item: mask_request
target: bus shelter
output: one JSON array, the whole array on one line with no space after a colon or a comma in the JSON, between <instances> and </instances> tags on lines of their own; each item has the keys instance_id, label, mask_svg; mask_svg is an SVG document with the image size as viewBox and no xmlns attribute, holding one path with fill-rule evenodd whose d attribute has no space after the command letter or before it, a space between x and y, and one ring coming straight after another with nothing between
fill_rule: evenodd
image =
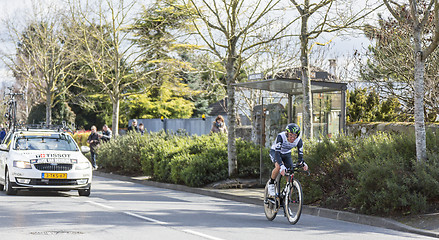
<instances>
[{"instance_id":1,"label":"bus shelter","mask_svg":"<svg viewBox=\"0 0 439 240\"><path fill-rule=\"evenodd\" d=\"M313 118L312 116L314 137L318 137L322 135L330 137L341 132L346 132L346 94L347 84L345 83L311 80L312 105ZM295 122L302 126L302 113L303 109L302 101L303 97L302 82L300 79L285 78L276 78L274 79L258 80L235 84L236 87L242 87L286 94L288 98L287 112L288 118L288 122Z\"/></svg>"}]
</instances>

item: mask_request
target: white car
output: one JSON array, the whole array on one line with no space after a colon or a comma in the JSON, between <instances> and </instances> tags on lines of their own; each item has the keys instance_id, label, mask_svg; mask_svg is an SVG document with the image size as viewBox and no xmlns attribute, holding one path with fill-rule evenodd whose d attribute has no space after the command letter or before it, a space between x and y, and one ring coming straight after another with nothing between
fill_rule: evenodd
<instances>
[{"instance_id":1,"label":"white car","mask_svg":"<svg viewBox=\"0 0 439 240\"><path fill-rule=\"evenodd\" d=\"M0 146L0 189L5 189L8 195L15 195L18 190L51 190L60 191L77 190L80 196L90 196L92 177L92 167L89 161L83 154L78 146L70 134L59 131L37 129L33 130L27 129L8 133ZM82 147L83 152L89 151L89 147Z\"/></svg>"}]
</instances>

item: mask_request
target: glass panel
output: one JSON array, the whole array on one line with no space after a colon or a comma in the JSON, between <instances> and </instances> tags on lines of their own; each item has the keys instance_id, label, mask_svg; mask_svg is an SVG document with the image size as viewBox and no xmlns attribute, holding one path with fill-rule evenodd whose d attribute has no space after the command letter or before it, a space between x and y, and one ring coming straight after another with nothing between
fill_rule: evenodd
<instances>
[{"instance_id":1,"label":"glass panel","mask_svg":"<svg viewBox=\"0 0 439 240\"><path fill-rule=\"evenodd\" d=\"M340 128L341 108L341 93L339 92L335 92L331 94L332 103L331 106L331 111L328 116L328 137L331 137L340 133Z\"/></svg>"},{"instance_id":2,"label":"glass panel","mask_svg":"<svg viewBox=\"0 0 439 240\"><path fill-rule=\"evenodd\" d=\"M48 150L71 151L77 151L76 145L73 139L69 136L59 135L55 137L51 136L21 136L16 139L14 150Z\"/></svg>"},{"instance_id":3,"label":"glass panel","mask_svg":"<svg viewBox=\"0 0 439 240\"><path fill-rule=\"evenodd\" d=\"M327 93L313 93L313 127L314 137L319 138L322 136L326 136L331 137L334 135L339 133L340 118L341 108L341 93L337 92L331 92Z\"/></svg>"}]
</instances>

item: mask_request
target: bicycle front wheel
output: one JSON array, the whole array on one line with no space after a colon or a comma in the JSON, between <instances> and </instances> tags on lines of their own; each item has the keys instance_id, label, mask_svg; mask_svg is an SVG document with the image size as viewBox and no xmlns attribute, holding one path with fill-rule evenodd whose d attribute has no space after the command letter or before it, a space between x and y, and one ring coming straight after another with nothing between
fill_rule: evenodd
<instances>
[{"instance_id":1,"label":"bicycle front wheel","mask_svg":"<svg viewBox=\"0 0 439 240\"><path fill-rule=\"evenodd\" d=\"M269 196L268 193L268 186L270 179L265 186L264 197L264 210L266 218L271 221L276 218L278 208L277 207L275 198Z\"/></svg>"},{"instance_id":2,"label":"bicycle front wheel","mask_svg":"<svg viewBox=\"0 0 439 240\"><path fill-rule=\"evenodd\" d=\"M301 214L302 210L303 198L302 188L300 182L296 180L293 180L292 184L290 184L287 190L287 195L285 196L284 203L286 216L290 224L295 224L299 221Z\"/></svg>"}]
</instances>

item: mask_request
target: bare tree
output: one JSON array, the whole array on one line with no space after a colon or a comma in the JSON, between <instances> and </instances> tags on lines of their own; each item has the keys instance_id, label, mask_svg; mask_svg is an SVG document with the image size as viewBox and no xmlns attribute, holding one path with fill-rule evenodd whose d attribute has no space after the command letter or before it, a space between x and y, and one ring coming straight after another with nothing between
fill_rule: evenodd
<instances>
[{"instance_id":1,"label":"bare tree","mask_svg":"<svg viewBox=\"0 0 439 240\"><path fill-rule=\"evenodd\" d=\"M71 45L64 31L64 19L59 15L59 11L54 8L48 8L43 10L35 6L32 13L27 21L25 26L15 26L11 19L7 24L9 31L9 38L17 44L15 53L2 53L2 59L5 63L13 72L15 77L27 93L34 91L38 92L40 99L44 99L46 104L46 124L50 126L52 117L52 108L56 105L59 100L61 95L65 94L68 89L75 84L79 76L72 74L72 67L76 62L71 53L75 51L77 46Z\"/></svg>"},{"instance_id":2,"label":"bare tree","mask_svg":"<svg viewBox=\"0 0 439 240\"><path fill-rule=\"evenodd\" d=\"M297 42L294 42L287 38L285 38L270 42L264 45L265 46L256 53L242 66L247 76L256 73L262 73L264 77L274 76L280 71L291 68L298 60L298 53ZM267 93L261 90L251 89L246 88L246 89L237 88L239 95L237 104L237 108L253 123L252 115L252 111L256 105L262 104L262 96L266 97L269 96L279 95L280 94ZM270 99L274 99L274 102L279 103L283 100L286 101L287 97L286 95L283 97L268 98Z\"/></svg>"},{"instance_id":3,"label":"bare tree","mask_svg":"<svg viewBox=\"0 0 439 240\"><path fill-rule=\"evenodd\" d=\"M264 44L277 39L282 38L281 34L289 25L282 25L273 18L269 19L268 13L273 12L282 0L269 0L267 1L257 0L251 3L243 0L232 0L228 1L224 0L215 1L205 0L183 0L192 4L195 8L200 21L194 21L196 31L206 46L206 48L220 60L226 69L226 75L228 106L228 123L229 127L228 136L228 168L230 177L236 176L237 172L236 145L235 135L236 119L235 89L234 85L237 81L242 65L253 53L257 52L262 48ZM264 26L275 26L270 30L270 36L267 38L260 34L265 29Z\"/></svg>"},{"instance_id":4,"label":"bare tree","mask_svg":"<svg viewBox=\"0 0 439 240\"><path fill-rule=\"evenodd\" d=\"M412 0L404 1L392 1L384 0L384 3L389 11L396 20L400 22L407 22L411 26L414 55L414 87L415 91L414 96L414 107L416 143L416 153L418 162L422 162L427 159L425 121L424 110L424 98L425 88L424 83L425 61L433 52L437 47L439 43L439 0L423 1ZM432 35L426 35L424 31L428 21L433 21L435 26ZM405 5L409 5L410 12L400 11Z\"/></svg>"},{"instance_id":5,"label":"bare tree","mask_svg":"<svg viewBox=\"0 0 439 240\"><path fill-rule=\"evenodd\" d=\"M354 25L359 25L359 21L363 19L373 11L381 6L377 6L372 8L360 9L355 13L349 5L353 3L348 1L324 0L317 1L304 0L300 2L296 0L290 0L300 15L300 31L299 36L301 49L300 52L301 72L302 74L301 78L303 87L303 133L305 137L311 138L313 137L311 84L310 77L310 62L309 57L312 46L316 44L325 45L325 43L319 43L315 40L325 33L331 33L338 32L344 29L355 27ZM314 44L310 42L314 40ZM309 23L315 23L312 25Z\"/></svg>"},{"instance_id":6,"label":"bare tree","mask_svg":"<svg viewBox=\"0 0 439 240\"><path fill-rule=\"evenodd\" d=\"M91 73L90 82L102 90L102 92L108 95L112 103L112 122L113 134L117 135L119 127L120 102L123 97L134 93L139 93L138 88L145 80L145 76L158 69L146 73L137 68L139 54L136 54L135 43L131 41L132 37L127 29L131 26L132 22L131 15L136 5L136 1L130 1L118 0L115 5L112 0L103 0L98 2L96 6L89 6L88 2L78 1L73 1L69 2L72 22L78 33L76 37L78 44L82 47L76 56L80 61L86 65Z\"/></svg>"}]
</instances>

